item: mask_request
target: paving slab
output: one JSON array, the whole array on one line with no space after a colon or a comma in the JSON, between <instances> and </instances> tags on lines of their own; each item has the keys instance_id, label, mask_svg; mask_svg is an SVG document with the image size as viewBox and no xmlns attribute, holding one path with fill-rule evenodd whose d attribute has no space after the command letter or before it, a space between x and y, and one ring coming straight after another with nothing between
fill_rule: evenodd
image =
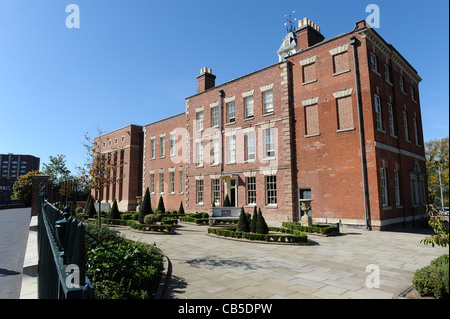
<instances>
[{"instance_id":1,"label":"paving slab","mask_svg":"<svg viewBox=\"0 0 450 319\"><path fill-rule=\"evenodd\" d=\"M282 298L286 299L321 298L329 299L340 298L357 299L372 298L392 298L412 284L413 272L449 250L424 245L419 241L427 235L421 233L404 231L398 232L388 232L368 231L341 227L343 235L330 237L311 236L314 244L309 246L263 244L230 240L207 235L207 226L199 226L181 222L173 236L154 234L137 234L131 230L123 228L121 232L128 238L154 243L168 256L172 263L175 278L173 288L165 297L170 298L199 298L204 295L216 298ZM366 279L370 272L365 268L369 265L376 265L380 270L380 288L366 288Z\"/></svg>"}]
</instances>

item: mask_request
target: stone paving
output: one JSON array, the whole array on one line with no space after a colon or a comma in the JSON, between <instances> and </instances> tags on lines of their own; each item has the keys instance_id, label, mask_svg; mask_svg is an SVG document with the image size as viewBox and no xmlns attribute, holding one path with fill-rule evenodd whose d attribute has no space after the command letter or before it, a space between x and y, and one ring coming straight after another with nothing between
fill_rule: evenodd
<instances>
[{"instance_id":1,"label":"stone paving","mask_svg":"<svg viewBox=\"0 0 450 319\"><path fill-rule=\"evenodd\" d=\"M199 226L180 222L175 235L159 234L146 234L119 227L116 228L127 238L148 243L155 243L172 262L172 275L164 298L191 298L208 299L233 298L334 299L338 298L375 299L395 298L412 284L412 279L416 270L429 264L431 260L447 252L447 248L426 246L419 241L430 234L422 229L413 229L398 231L368 231L341 227L342 236L326 237L309 235L310 245L280 245L264 243L253 243L208 236L206 226ZM374 286L376 274L375 267L379 270L379 287Z\"/></svg>"}]
</instances>

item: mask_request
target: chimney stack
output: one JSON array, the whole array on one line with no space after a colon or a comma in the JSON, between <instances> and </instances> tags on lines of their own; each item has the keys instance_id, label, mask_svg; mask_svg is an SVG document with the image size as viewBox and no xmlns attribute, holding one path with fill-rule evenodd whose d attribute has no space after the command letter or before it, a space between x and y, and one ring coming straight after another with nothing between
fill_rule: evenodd
<instances>
[{"instance_id":1,"label":"chimney stack","mask_svg":"<svg viewBox=\"0 0 450 319\"><path fill-rule=\"evenodd\" d=\"M215 82L216 76L212 74L212 72L211 68L210 68L205 67L200 70L200 74L197 77L197 94L205 91L211 88L215 87Z\"/></svg>"},{"instance_id":2,"label":"chimney stack","mask_svg":"<svg viewBox=\"0 0 450 319\"><path fill-rule=\"evenodd\" d=\"M318 43L323 41L325 37L320 33L320 27L310 20L306 18L298 21L298 29L296 30L297 36L297 52L303 49L303 50Z\"/></svg>"}]
</instances>

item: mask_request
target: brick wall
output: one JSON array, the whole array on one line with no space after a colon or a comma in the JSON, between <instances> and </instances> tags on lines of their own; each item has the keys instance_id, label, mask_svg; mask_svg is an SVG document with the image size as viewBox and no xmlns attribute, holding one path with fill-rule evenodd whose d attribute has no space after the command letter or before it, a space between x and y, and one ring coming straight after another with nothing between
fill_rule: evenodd
<instances>
[{"instance_id":1,"label":"brick wall","mask_svg":"<svg viewBox=\"0 0 450 319\"><path fill-rule=\"evenodd\" d=\"M185 118L184 113L153 123L149 124L144 127L144 157L142 188L142 196L147 187L151 188L151 175L153 175L153 189L150 189L151 193L151 202L153 210L157 207L160 197L163 198L166 210L178 210L181 202L185 205L184 187L185 181L185 169L184 156L186 139ZM172 133L175 138L173 153L170 153L170 137ZM159 173L164 173L163 186L161 186ZM162 140L164 140L164 154L160 153ZM154 141L155 149L154 157L152 154L152 141ZM180 176L182 180L183 187L180 190ZM172 173L173 179L172 187L170 179Z\"/></svg>"}]
</instances>

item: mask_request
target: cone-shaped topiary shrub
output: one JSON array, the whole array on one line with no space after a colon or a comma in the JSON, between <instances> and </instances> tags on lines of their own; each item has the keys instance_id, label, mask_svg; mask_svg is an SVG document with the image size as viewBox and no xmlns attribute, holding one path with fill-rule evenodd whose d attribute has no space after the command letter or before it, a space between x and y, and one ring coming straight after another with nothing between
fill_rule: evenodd
<instances>
[{"instance_id":1,"label":"cone-shaped topiary shrub","mask_svg":"<svg viewBox=\"0 0 450 319\"><path fill-rule=\"evenodd\" d=\"M146 215L154 213L153 212L151 206L151 202L150 197L149 188L147 187L142 203L140 207L140 210L138 219L139 223L144 224L144 219Z\"/></svg>"},{"instance_id":2,"label":"cone-shaped topiary shrub","mask_svg":"<svg viewBox=\"0 0 450 319\"><path fill-rule=\"evenodd\" d=\"M160 196L158 205L157 210L159 210L161 214L165 214L166 211L165 210L164 202L162 196Z\"/></svg>"},{"instance_id":3,"label":"cone-shaped topiary shrub","mask_svg":"<svg viewBox=\"0 0 450 319\"><path fill-rule=\"evenodd\" d=\"M241 207L241 210L237 226L237 231L241 231L248 232L250 231L250 227L248 223L247 217L243 207Z\"/></svg>"},{"instance_id":4,"label":"cone-shaped topiary shrub","mask_svg":"<svg viewBox=\"0 0 450 319\"><path fill-rule=\"evenodd\" d=\"M185 214L183 206L183 203L181 202L178 210L178 214Z\"/></svg>"},{"instance_id":5,"label":"cone-shaped topiary shrub","mask_svg":"<svg viewBox=\"0 0 450 319\"><path fill-rule=\"evenodd\" d=\"M257 216L257 209L255 205L253 214L250 224L250 230L252 233L256 233Z\"/></svg>"},{"instance_id":6,"label":"cone-shaped topiary shrub","mask_svg":"<svg viewBox=\"0 0 450 319\"><path fill-rule=\"evenodd\" d=\"M259 210L256 225L256 233L264 234L268 234L268 232L269 230L264 218L260 209Z\"/></svg>"},{"instance_id":7,"label":"cone-shaped topiary shrub","mask_svg":"<svg viewBox=\"0 0 450 319\"><path fill-rule=\"evenodd\" d=\"M112 207L109 213L109 218L112 219L120 219L120 213L118 209L117 201L115 199L112 206Z\"/></svg>"},{"instance_id":8,"label":"cone-shaped topiary shrub","mask_svg":"<svg viewBox=\"0 0 450 319\"><path fill-rule=\"evenodd\" d=\"M223 207L230 207L231 205L231 203L229 199L228 194L226 194L226 196L223 202Z\"/></svg>"}]
</instances>

